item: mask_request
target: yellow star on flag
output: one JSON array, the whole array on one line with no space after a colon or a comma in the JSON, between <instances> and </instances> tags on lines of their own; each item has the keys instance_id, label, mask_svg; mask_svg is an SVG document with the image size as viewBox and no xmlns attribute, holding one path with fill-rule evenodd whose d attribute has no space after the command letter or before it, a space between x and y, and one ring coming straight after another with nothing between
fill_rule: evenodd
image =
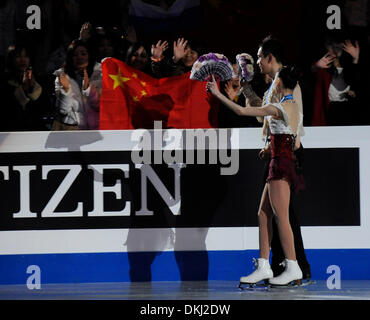
<instances>
[{"instance_id":1,"label":"yellow star on flag","mask_svg":"<svg viewBox=\"0 0 370 320\"><path fill-rule=\"evenodd\" d=\"M118 70L118 74L114 75L109 75L110 78L114 80L113 89L115 89L120 86L123 87L123 84L131 79L129 78L123 77L119 68Z\"/></svg>"},{"instance_id":2,"label":"yellow star on flag","mask_svg":"<svg viewBox=\"0 0 370 320\"><path fill-rule=\"evenodd\" d=\"M132 77L137 79L138 77L137 73L134 73L133 72Z\"/></svg>"},{"instance_id":3,"label":"yellow star on flag","mask_svg":"<svg viewBox=\"0 0 370 320\"><path fill-rule=\"evenodd\" d=\"M134 96L133 98L134 102L139 102L139 100L137 96Z\"/></svg>"},{"instance_id":4,"label":"yellow star on flag","mask_svg":"<svg viewBox=\"0 0 370 320\"><path fill-rule=\"evenodd\" d=\"M148 93L144 90L141 91L142 96L148 95L146 94Z\"/></svg>"},{"instance_id":5,"label":"yellow star on flag","mask_svg":"<svg viewBox=\"0 0 370 320\"><path fill-rule=\"evenodd\" d=\"M141 84L144 88L146 86L146 82L140 81Z\"/></svg>"}]
</instances>

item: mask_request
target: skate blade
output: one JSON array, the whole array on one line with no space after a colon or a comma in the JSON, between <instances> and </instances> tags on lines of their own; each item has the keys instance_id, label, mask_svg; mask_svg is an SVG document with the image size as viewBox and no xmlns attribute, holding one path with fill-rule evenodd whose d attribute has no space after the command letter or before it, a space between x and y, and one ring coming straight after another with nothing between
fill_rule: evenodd
<instances>
[{"instance_id":1,"label":"skate blade","mask_svg":"<svg viewBox=\"0 0 370 320\"><path fill-rule=\"evenodd\" d=\"M243 290L252 291L259 290L263 291L268 289L269 287L269 283L267 279L265 280L263 280L257 283L248 283L240 282L239 285L239 289Z\"/></svg>"},{"instance_id":2,"label":"skate blade","mask_svg":"<svg viewBox=\"0 0 370 320\"><path fill-rule=\"evenodd\" d=\"M286 284L272 284L270 283L271 288L292 288L299 287L303 286L303 282L302 279L296 279L298 280L294 280Z\"/></svg>"},{"instance_id":3,"label":"skate blade","mask_svg":"<svg viewBox=\"0 0 370 320\"><path fill-rule=\"evenodd\" d=\"M302 285L301 285L302 287L316 284L316 281L310 279L306 279L302 281Z\"/></svg>"}]
</instances>

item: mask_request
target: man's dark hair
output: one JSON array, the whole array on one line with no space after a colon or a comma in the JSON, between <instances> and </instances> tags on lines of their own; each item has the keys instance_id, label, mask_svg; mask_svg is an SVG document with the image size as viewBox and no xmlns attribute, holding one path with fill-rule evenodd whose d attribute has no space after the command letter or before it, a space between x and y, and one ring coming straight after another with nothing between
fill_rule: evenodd
<instances>
[{"instance_id":1,"label":"man's dark hair","mask_svg":"<svg viewBox=\"0 0 370 320\"><path fill-rule=\"evenodd\" d=\"M261 48L263 56L265 57L270 54L275 57L276 61L280 63L282 63L284 58L284 52L282 44L279 40L275 38L270 35L270 36L267 37L263 39L259 47Z\"/></svg>"}]
</instances>

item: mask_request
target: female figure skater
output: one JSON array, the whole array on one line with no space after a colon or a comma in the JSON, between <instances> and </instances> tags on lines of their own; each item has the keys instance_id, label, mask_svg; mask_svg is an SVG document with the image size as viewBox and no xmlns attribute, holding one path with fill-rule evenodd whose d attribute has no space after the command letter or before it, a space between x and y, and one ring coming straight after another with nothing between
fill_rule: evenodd
<instances>
[{"instance_id":1,"label":"female figure skater","mask_svg":"<svg viewBox=\"0 0 370 320\"><path fill-rule=\"evenodd\" d=\"M282 91L283 97L280 103L275 103L260 107L242 107L230 100L220 93L218 86L214 79L207 83L207 90L217 97L221 102L237 114L243 116L266 117L271 133L271 159L269 172L263 192L258 213L259 227L259 256L257 269L251 274L240 279L240 283L255 284L263 280L269 280L270 284L277 285L287 285L294 281L295 284L302 284L302 272L297 262L296 258L293 235L289 220L290 187L297 191L303 187L303 178L296 173L293 151L299 123L303 116L293 98L293 91L297 83L298 75L294 67L283 67L279 72L276 85L278 90ZM278 227L281 242L285 257L285 270L279 277L274 277L269 262L269 257L272 235L272 220L274 214Z\"/></svg>"}]
</instances>

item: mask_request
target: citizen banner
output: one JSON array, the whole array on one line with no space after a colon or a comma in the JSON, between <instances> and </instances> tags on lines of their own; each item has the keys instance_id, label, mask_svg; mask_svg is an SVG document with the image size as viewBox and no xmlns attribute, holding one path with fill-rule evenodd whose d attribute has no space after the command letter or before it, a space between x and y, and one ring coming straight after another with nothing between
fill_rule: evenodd
<instances>
[{"instance_id":1,"label":"citizen banner","mask_svg":"<svg viewBox=\"0 0 370 320\"><path fill-rule=\"evenodd\" d=\"M196 227L238 227L257 226L257 214L260 196L263 188L262 175L264 162L258 158L258 149L239 151L239 171L233 175L221 175L222 163L209 164L210 154L206 151L205 164L136 164L132 162L130 151L103 151L8 153L2 154L0 162L0 191L2 196L0 200L0 230L7 230L141 228ZM305 149L305 173L307 190L295 197L295 205L303 226L360 226L359 186L359 152L357 148L335 148L331 149Z\"/></svg>"}]
</instances>

